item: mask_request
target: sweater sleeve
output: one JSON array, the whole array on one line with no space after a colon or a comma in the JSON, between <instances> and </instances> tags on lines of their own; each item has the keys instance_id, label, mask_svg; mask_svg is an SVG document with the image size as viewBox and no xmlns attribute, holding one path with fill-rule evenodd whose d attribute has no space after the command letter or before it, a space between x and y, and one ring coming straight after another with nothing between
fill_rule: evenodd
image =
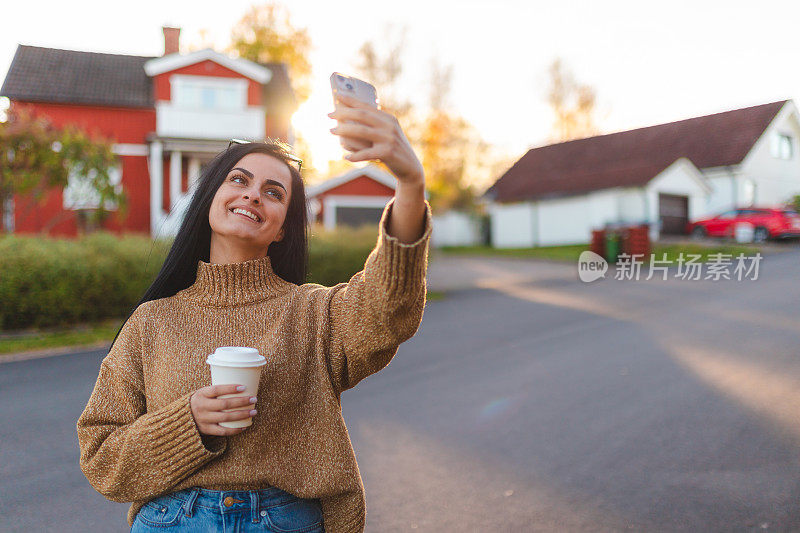
<instances>
[{"instance_id":1,"label":"sweater sleeve","mask_svg":"<svg viewBox=\"0 0 800 533\"><path fill-rule=\"evenodd\" d=\"M364 269L353 276L348 283L342 283L333 287L329 307L330 340L327 361L333 387L337 394L355 386L358 382L388 365L397 351L400 344L415 334L421 322L426 299L426 281L428 250L432 229L432 215L430 205L427 200L423 235L415 242L407 244L388 234L387 230L394 202L394 197L384 209L379 226L378 242L366 260Z\"/></svg>"},{"instance_id":2,"label":"sweater sleeve","mask_svg":"<svg viewBox=\"0 0 800 533\"><path fill-rule=\"evenodd\" d=\"M214 449L207 449L194 421L189 401L191 393L184 395L156 410L147 411L141 362L142 344L138 315L134 313L124 326L108 355L103 359L95 386L85 409L77 422L77 429L81 469L94 488L108 499L119 502L129 502L149 499L163 493L209 461L222 454L227 446L227 440L206 440Z\"/></svg>"}]
</instances>

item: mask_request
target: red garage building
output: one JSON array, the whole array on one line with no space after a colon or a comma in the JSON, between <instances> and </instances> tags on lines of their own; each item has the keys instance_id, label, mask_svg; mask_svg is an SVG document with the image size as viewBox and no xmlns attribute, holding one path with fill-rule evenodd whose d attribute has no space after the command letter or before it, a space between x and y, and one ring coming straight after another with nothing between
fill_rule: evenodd
<instances>
[{"instance_id":1,"label":"red garage building","mask_svg":"<svg viewBox=\"0 0 800 533\"><path fill-rule=\"evenodd\" d=\"M296 105L285 64L280 63L260 64L224 55L209 49L186 54L178 53L179 28L164 28L165 49L162 57L144 57L74 51L19 45L0 92L11 100L11 109L26 108L49 119L57 127L72 124L110 139L121 163L111 176L126 191L129 201L129 215L122 221L113 216L104 223L104 228L116 232L138 232L161 236L176 231L180 215L179 205L206 162L226 146L231 138L261 140L270 137L293 143L290 121ZM17 196L3 206L5 227L19 233L46 233L54 235L77 235L80 224L79 213L98 207L98 201L82 182L81 176L72 176L66 189L50 191L41 204L35 204L31 198Z\"/></svg>"}]
</instances>

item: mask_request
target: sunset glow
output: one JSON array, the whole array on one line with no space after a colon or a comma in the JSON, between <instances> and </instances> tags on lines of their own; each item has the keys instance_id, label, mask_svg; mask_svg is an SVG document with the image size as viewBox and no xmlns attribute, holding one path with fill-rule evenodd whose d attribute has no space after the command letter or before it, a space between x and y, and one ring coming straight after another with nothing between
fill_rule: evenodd
<instances>
[{"instance_id":1,"label":"sunset glow","mask_svg":"<svg viewBox=\"0 0 800 533\"><path fill-rule=\"evenodd\" d=\"M338 138L328 130L336 125L336 121L327 116L334 108L329 86L326 79L322 82L314 84L310 98L299 107L292 119L292 125L298 135L303 138L310 147L313 167L318 171L323 172L328 169L328 161L342 159L344 152L340 146Z\"/></svg>"}]
</instances>

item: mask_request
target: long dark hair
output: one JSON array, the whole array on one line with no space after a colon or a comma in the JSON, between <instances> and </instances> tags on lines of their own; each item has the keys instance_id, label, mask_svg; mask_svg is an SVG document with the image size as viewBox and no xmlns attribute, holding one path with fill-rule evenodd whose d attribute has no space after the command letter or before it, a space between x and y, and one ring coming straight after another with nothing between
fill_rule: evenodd
<instances>
[{"instance_id":1,"label":"long dark hair","mask_svg":"<svg viewBox=\"0 0 800 533\"><path fill-rule=\"evenodd\" d=\"M210 207L218 189L236 163L249 153L260 153L272 156L286 163L292 175L290 200L284 225L284 235L282 240L270 244L268 251L273 271L284 280L298 285L305 283L308 267L308 223L305 190L302 178L298 169L290 163L292 157L288 145L277 140L264 143L232 144L229 148L221 152L206 166L198 179L196 189L176 237L158 274L138 303L134 306L112 342L116 340L124 325L136 309L145 302L171 296L193 284L196 280L198 261L210 262L211 227L209 221Z\"/></svg>"}]
</instances>

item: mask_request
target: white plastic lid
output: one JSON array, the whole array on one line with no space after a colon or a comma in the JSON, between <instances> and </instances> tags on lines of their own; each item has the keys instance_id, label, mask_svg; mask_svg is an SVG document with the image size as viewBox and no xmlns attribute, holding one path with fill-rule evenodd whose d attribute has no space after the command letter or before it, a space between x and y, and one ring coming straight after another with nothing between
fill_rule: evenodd
<instances>
[{"instance_id":1,"label":"white plastic lid","mask_svg":"<svg viewBox=\"0 0 800 533\"><path fill-rule=\"evenodd\" d=\"M246 347L237 347L230 346L226 347L218 347L215 352L209 355L206 361L207 363L220 366L243 367L248 367L261 366L266 364L266 359L258 353L258 349Z\"/></svg>"}]
</instances>

